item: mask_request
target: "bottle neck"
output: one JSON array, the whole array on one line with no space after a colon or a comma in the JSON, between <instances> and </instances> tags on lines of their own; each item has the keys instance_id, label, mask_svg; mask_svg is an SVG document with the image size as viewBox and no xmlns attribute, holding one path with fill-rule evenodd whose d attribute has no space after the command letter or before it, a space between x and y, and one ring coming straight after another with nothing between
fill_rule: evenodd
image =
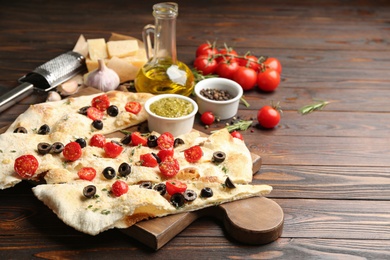
<instances>
[{"instance_id":1,"label":"bottle neck","mask_svg":"<svg viewBox=\"0 0 390 260\"><path fill-rule=\"evenodd\" d=\"M156 30L155 35L154 57L158 59L171 59L173 63L177 61L176 42L176 18L160 18L156 17L155 30Z\"/></svg>"}]
</instances>

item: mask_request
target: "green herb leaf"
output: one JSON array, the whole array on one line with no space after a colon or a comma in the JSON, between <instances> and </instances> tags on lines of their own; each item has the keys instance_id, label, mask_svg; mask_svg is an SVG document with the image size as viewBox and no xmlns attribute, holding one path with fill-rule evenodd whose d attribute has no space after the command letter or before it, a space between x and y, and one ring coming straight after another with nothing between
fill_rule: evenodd
<instances>
[{"instance_id":1,"label":"green herb leaf","mask_svg":"<svg viewBox=\"0 0 390 260\"><path fill-rule=\"evenodd\" d=\"M226 126L225 128L230 132L234 131L235 130L240 130L244 131L246 130L252 125L253 121L249 120L239 120L239 121L231 125ZM214 130L216 131L211 131L212 134L217 131L219 130Z\"/></svg>"},{"instance_id":2,"label":"green herb leaf","mask_svg":"<svg viewBox=\"0 0 390 260\"><path fill-rule=\"evenodd\" d=\"M323 109L329 102L327 101L320 101L317 103L308 105L301 107L298 111L301 115L305 115L313 112L319 110Z\"/></svg>"}]
</instances>

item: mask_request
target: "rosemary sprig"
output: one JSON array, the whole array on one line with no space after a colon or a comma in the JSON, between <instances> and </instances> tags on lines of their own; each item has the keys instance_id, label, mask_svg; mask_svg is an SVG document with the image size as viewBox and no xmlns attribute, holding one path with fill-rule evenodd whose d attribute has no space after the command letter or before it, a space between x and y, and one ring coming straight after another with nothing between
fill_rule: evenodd
<instances>
[{"instance_id":1,"label":"rosemary sprig","mask_svg":"<svg viewBox=\"0 0 390 260\"><path fill-rule=\"evenodd\" d=\"M308 105L301 107L298 111L301 115L305 115L313 112L319 110L323 109L326 105L330 103L330 102L320 100L322 101L316 102L318 103Z\"/></svg>"},{"instance_id":2,"label":"rosemary sprig","mask_svg":"<svg viewBox=\"0 0 390 260\"><path fill-rule=\"evenodd\" d=\"M239 121L231 125L227 125L225 128L230 132L234 131L235 130L240 130L244 131L246 130L252 125L253 121L249 120L239 120ZM219 130L214 130L216 131L211 131L211 133L217 132Z\"/></svg>"}]
</instances>

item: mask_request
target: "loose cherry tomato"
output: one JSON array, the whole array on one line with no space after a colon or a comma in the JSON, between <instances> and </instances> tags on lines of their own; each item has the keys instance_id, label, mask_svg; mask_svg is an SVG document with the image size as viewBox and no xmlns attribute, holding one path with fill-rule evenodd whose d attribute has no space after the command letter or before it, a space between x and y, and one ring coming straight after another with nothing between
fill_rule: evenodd
<instances>
[{"instance_id":1,"label":"loose cherry tomato","mask_svg":"<svg viewBox=\"0 0 390 260\"><path fill-rule=\"evenodd\" d=\"M123 147L120 145L114 142L106 142L103 147L106 155L110 158L115 158L119 156L122 152L123 151Z\"/></svg>"},{"instance_id":2,"label":"loose cherry tomato","mask_svg":"<svg viewBox=\"0 0 390 260\"><path fill-rule=\"evenodd\" d=\"M38 168L39 164L38 160L32 155L28 154L27 155L23 155L15 159L14 165L14 169L15 171L20 177L25 178L31 178L36 172Z\"/></svg>"},{"instance_id":3,"label":"loose cherry tomato","mask_svg":"<svg viewBox=\"0 0 390 260\"><path fill-rule=\"evenodd\" d=\"M280 82L280 75L276 70L268 68L266 68L265 71L259 72L257 78L258 89L268 92L274 91L278 86Z\"/></svg>"},{"instance_id":4,"label":"loose cherry tomato","mask_svg":"<svg viewBox=\"0 0 390 260\"><path fill-rule=\"evenodd\" d=\"M212 74L214 73L216 69L218 64L216 60L213 58L208 56L202 55L200 56L198 56L194 61L194 68L202 72L203 75L207 75Z\"/></svg>"},{"instance_id":5,"label":"loose cherry tomato","mask_svg":"<svg viewBox=\"0 0 390 260\"><path fill-rule=\"evenodd\" d=\"M214 46L213 44L208 43L204 43L200 45L199 45L196 51L196 57L198 57L202 55L210 56L214 55L218 53L218 51Z\"/></svg>"},{"instance_id":6,"label":"loose cherry tomato","mask_svg":"<svg viewBox=\"0 0 390 260\"><path fill-rule=\"evenodd\" d=\"M131 141L133 146L137 146L139 145L143 146L147 146L147 138L143 136L142 136L140 132L132 132L131 135Z\"/></svg>"},{"instance_id":7,"label":"loose cherry tomato","mask_svg":"<svg viewBox=\"0 0 390 260\"><path fill-rule=\"evenodd\" d=\"M258 121L261 126L265 128L273 128L278 125L278 124L280 121L280 112L276 109L275 108L268 105L267 105L259 109L257 116Z\"/></svg>"},{"instance_id":8,"label":"loose cherry tomato","mask_svg":"<svg viewBox=\"0 0 390 260\"><path fill-rule=\"evenodd\" d=\"M238 54L233 48L229 47L227 47L220 49L218 52L218 54L222 56L216 58L217 62L218 63L225 60L236 60L236 58L238 55Z\"/></svg>"},{"instance_id":9,"label":"loose cherry tomato","mask_svg":"<svg viewBox=\"0 0 390 260\"><path fill-rule=\"evenodd\" d=\"M140 159L141 165L146 167L150 167L152 168L157 166L158 164L156 157L150 153L146 153L148 154L144 154L140 155Z\"/></svg>"},{"instance_id":10,"label":"loose cherry tomato","mask_svg":"<svg viewBox=\"0 0 390 260\"><path fill-rule=\"evenodd\" d=\"M203 154L203 152L200 146L196 145L189 148L184 151L184 155L186 160L191 163L194 163L200 160Z\"/></svg>"},{"instance_id":11,"label":"loose cherry tomato","mask_svg":"<svg viewBox=\"0 0 390 260\"><path fill-rule=\"evenodd\" d=\"M237 71L235 72L233 76L233 80L237 82L242 88L245 91L253 89L255 87L257 80L257 75L256 71L250 68L246 67L239 67Z\"/></svg>"},{"instance_id":12,"label":"loose cherry tomato","mask_svg":"<svg viewBox=\"0 0 390 260\"><path fill-rule=\"evenodd\" d=\"M122 195L127 193L129 188L126 182L118 180L114 182L111 189L112 194L116 197L118 197L122 196Z\"/></svg>"},{"instance_id":13,"label":"loose cherry tomato","mask_svg":"<svg viewBox=\"0 0 390 260\"><path fill-rule=\"evenodd\" d=\"M215 121L215 117L212 112L208 111L207 111L202 114L200 120L201 118L202 123L206 125L210 125Z\"/></svg>"},{"instance_id":14,"label":"loose cherry tomato","mask_svg":"<svg viewBox=\"0 0 390 260\"><path fill-rule=\"evenodd\" d=\"M239 65L243 67L247 67L252 69L256 71L257 72L261 71L260 70L261 65L258 62L258 58L256 56L252 55L245 55L245 58L242 58L238 59L238 61Z\"/></svg>"},{"instance_id":15,"label":"loose cherry tomato","mask_svg":"<svg viewBox=\"0 0 390 260\"><path fill-rule=\"evenodd\" d=\"M165 132L159 136L157 140L158 147L162 150L165 149L172 149L174 145L174 137L171 133L167 132Z\"/></svg>"},{"instance_id":16,"label":"loose cherry tomato","mask_svg":"<svg viewBox=\"0 0 390 260\"><path fill-rule=\"evenodd\" d=\"M235 130L236 131L231 132L231 136L235 138L237 138L243 140L244 140L244 139L241 133L240 132Z\"/></svg>"},{"instance_id":17,"label":"loose cherry tomato","mask_svg":"<svg viewBox=\"0 0 390 260\"><path fill-rule=\"evenodd\" d=\"M219 62L215 72L217 74L221 77L225 78L232 79L234 74L239 67L238 63L236 61L232 60L226 60Z\"/></svg>"},{"instance_id":18,"label":"loose cherry tomato","mask_svg":"<svg viewBox=\"0 0 390 260\"><path fill-rule=\"evenodd\" d=\"M103 112L107 110L107 108L110 106L110 102L108 97L107 94L102 94L92 99L92 107L94 107L98 109Z\"/></svg>"},{"instance_id":19,"label":"loose cherry tomato","mask_svg":"<svg viewBox=\"0 0 390 260\"><path fill-rule=\"evenodd\" d=\"M91 147L92 146L103 148L105 143L106 143L106 139L104 135L100 134L96 134L92 136L89 143Z\"/></svg>"},{"instance_id":20,"label":"loose cherry tomato","mask_svg":"<svg viewBox=\"0 0 390 260\"><path fill-rule=\"evenodd\" d=\"M166 189L169 195L172 195L176 193L182 193L186 191L187 187L186 183L182 182L178 180L170 180L166 181Z\"/></svg>"},{"instance_id":21,"label":"loose cherry tomato","mask_svg":"<svg viewBox=\"0 0 390 260\"><path fill-rule=\"evenodd\" d=\"M160 150L157 154L157 156L162 160L160 161L164 161L166 158L170 157L173 157L174 153L174 149L172 148L170 149L166 149Z\"/></svg>"},{"instance_id":22,"label":"loose cherry tomato","mask_svg":"<svg viewBox=\"0 0 390 260\"><path fill-rule=\"evenodd\" d=\"M87 109L87 114L88 118L89 118L93 120L102 120L104 115L103 112L98 109L98 108L92 106Z\"/></svg>"},{"instance_id":23,"label":"loose cherry tomato","mask_svg":"<svg viewBox=\"0 0 390 260\"><path fill-rule=\"evenodd\" d=\"M279 60L273 57L268 57L264 62L265 66L269 68L273 69L279 73L280 75L282 72L282 66Z\"/></svg>"},{"instance_id":24,"label":"loose cherry tomato","mask_svg":"<svg viewBox=\"0 0 390 260\"><path fill-rule=\"evenodd\" d=\"M159 169L162 174L163 175L168 178L172 178L173 177L179 172L180 168L178 160L172 157L173 156L167 156L159 165Z\"/></svg>"},{"instance_id":25,"label":"loose cherry tomato","mask_svg":"<svg viewBox=\"0 0 390 260\"><path fill-rule=\"evenodd\" d=\"M125 108L126 111L131 113L133 114L137 114L141 111L142 107L142 105L140 103L135 101L131 101L131 102L126 103Z\"/></svg>"},{"instance_id":26,"label":"loose cherry tomato","mask_svg":"<svg viewBox=\"0 0 390 260\"><path fill-rule=\"evenodd\" d=\"M90 167L83 167L77 173L80 179L85 180L91 181L95 178L96 174L96 170L94 168Z\"/></svg>"},{"instance_id":27,"label":"loose cherry tomato","mask_svg":"<svg viewBox=\"0 0 390 260\"><path fill-rule=\"evenodd\" d=\"M75 161L81 157L82 155L82 149L79 143L72 141L65 145L64 149L63 150L63 155L66 160L71 161Z\"/></svg>"}]
</instances>

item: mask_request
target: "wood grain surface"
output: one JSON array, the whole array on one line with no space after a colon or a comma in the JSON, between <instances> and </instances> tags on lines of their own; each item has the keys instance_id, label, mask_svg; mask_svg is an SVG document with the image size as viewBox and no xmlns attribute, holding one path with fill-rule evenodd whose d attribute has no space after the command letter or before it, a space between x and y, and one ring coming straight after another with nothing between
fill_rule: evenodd
<instances>
[{"instance_id":1,"label":"wood grain surface","mask_svg":"<svg viewBox=\"0 0 390 260\"><path fill-rule=\"evenodd\" d=\"M198 45L208 40L233 46L237 51L277 57L283 65L282 80L279 88L274 93L264 93L257 90L246 92L245 97L251 107L240 106L239 116L246 119L255 118L258 108L273 101L279 101L284 112L279 126L272 130L263 130L255 122L250 130L242 133L252 153L261 155L262 166L253 182L272 185L274 189L268 198L280 205L285 214L283 233L275 242L260 246L250 246L239 243L227 235L220 220L210 217L197 219L156 253L136 240L116 230L111 230L94 237L84 235L63 224L56 216L34 197L28 182L0 192L0 255L2 259L89 259L136 258L147 257L151 259L227 259L390 259L390 210L389 206L390 146L390 72L390 3L386 0L360 1L323 0L315 1L298 0L252 1L186 1L179 1L179 16L177 24L177 48L179 60L191 65ZM0 94L18 85L17 79L48 60L73 48L80 33L87 38L109 37L111 31L140 38L143 26L153 22L152 5L157 1L57 1L5 1L0 9ZM44 101L46 96L35 94L0 115L0 127L8 125L31 104ZM296 112L300 107L311 103L317 99L332 101L322 110L303 117ZM221 122L206 130L197 119L195 128L206 133L227 123Z\"/></svg>"}]
</instances>

